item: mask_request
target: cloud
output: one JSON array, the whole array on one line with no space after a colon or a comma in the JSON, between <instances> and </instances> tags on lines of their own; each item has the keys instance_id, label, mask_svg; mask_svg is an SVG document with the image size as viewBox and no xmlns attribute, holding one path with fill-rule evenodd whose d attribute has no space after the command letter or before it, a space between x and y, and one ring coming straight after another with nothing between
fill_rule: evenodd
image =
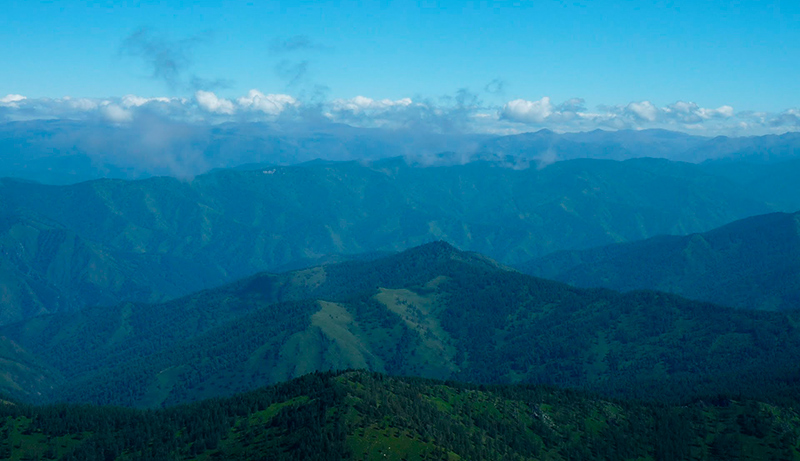
<instances>
[{"instance_id":1,"label":"cloud","mask_svg":"<svg viewBox=\"0 0 800 461\"><path fill-rule=\"evenodd\" d=\"M672 118L683 123L692 124L700 123L705 120L716 118L728 118L734 116L734 109L730 106L725 105L715 109L701 108L698 104L691 102L679 101L668 106L663 109L663 117Z\"/></svg>"},{"instance_id":2,"label":"cloud","mask_svg":"<svg viewBox=\"0 0 800 461\"><path fill-rule=\"evenodd\" d=\"M284 94L265 94L255 89L251 89L246 96L237 99L237 103L241 108L262 112L265 114L276 116L280 114L289 106L294 106L299 103L294 97Z\"/></svg>"},{"instance_id":3,"label":"cloud","mask_svg":"<svg viewBox=\"0 0 800 461\"><path fill-rule=\"evenodd\" d=\"M178 88L183 74L191 62L190 54L198 42L197 38L192 38L176 41L170 41L163 37L156 35L152 30L145 28L140 28L124 39L119 50L124 54L142 59L150 71L152 78L164 80L170 88Z\"/></svg>"},{"instance_id":4,"label":"cloud","mask_svg":"<svg viewBox=\"0 0 800 461\"><path fill-rule=\"evenodd\" d=\"M4 97L0 99L0 106L18 107L17 103L26 99L26 97L18 94L9 94Z\"/></svg>"},{"instance_id":5,"label":"cloud","mask_svg":"<svg viewBox=\"0 0 800 461\"><path fill-rule=\"evenodd\" d=\"M468 133L476 130L476 125L483 117L480 101L476 95L462 88L451 96L444 96L437 99L422 99L416 100L407 97L395 100L385 99L374 99L360 95L350 99L337 99L324 106L328 120L366 127L380 127L398 129L413 129L421 132L440 133Z\"/></svg>"},{"instance_id":6,"label":"cloud","mask_svg":"<svg viewBox=\"0 0 800 461\"><path fill-rule=\"evenodd\" d=\"M205 110L212 113L225 114L229 115L234 113L235 109L233 103L229 100L217 97L213 92L199 90L195 92L195 99L200 107Z\"/></svg>"},{"instance_id":7,"label":"cloud","mask_svg":"<svg viewBox=\"0 0 800 461\"><path fill-rule=\"evenodd\" d=\"M505 104L500 115L502 119L525 123L540 123L546 120L553 112L553 106L550 101L550 97L544 97L537 101L529 101L521 99L512 100Z\"/></svg>"},{"instance_id":8,"label":"cloud","mask_svg":"<svg viewBox=\"0 0 800 461\"><path fill-rule=\"evenodd\" d=\"M269 51L274 54L279 54L303 51L317 51L329 49L328 47L313 41L307 35L297 35L287 38L274 38L269 47Z\"/></svg>"},{"instance_id":9,"label":"cloud","mask_svg":"<svg viewBox=\"0 0 800 461\"><path fill-rule=\"evenodd\" d=\"M129 94L121 98L121 105L126 108L133 107L140 107L151 102L159 102L168 103L172 100L171 98L163 97L146 98L134 95Z\"/></svg>"},{"instance_id":10,"label":"cloud","mask_svg":"<svg viewBox=\"0 0 800 461\"><path fill-rule=\"evenodd\" d=\"M188 89L209 91L215 89L231 87L231 81L223 79L205 79L193 74L189 71L193 63L193 54L198 46L209 41L212 35L208 32L177 40L171 40L149 28L142 27L132 33L123 40L119 49L120 54L140 59L148 70L151 78L163 81L169 89L174 91Z\"/></svg>"},{"instance_id":11,"label":"cloud","mask_svg":"<svg viewBox=\"0 0 800 461\"><path fill-rule=\"evenodd\" d=\"M362 96L357 96L351 99L339 99L332 101L333 111L349 111L353 112L374 111L384 111L396 107L408 107L414 103L410 98L405 98L395 101L387 99L377 100Z\"/></svg>"},{"instance_id":12,"label":"cloud","mask_svg":"<svg viewBox=\"0 0 800 461\"><path fill-rule=\"evenodd\" d=\"M290 87L296 86L303 81L308 73L309 63L307 60L296 62L288 60L281 60L275 67L275 72L279 77L287 82L287 86Z\"/></svg>"},{"instance_id":13,"label":"cloud","mask_svg":"<svg viewBox=\"0 0 800 461\"><path fill-rule=\"evenodd\" d=\"M579 112L586 112L585 100L581 98L572 98L557 106L556 110L563 113L566 112L578 113Z\"/></svg>"},{"instance_id":14,"label":"cloud","mask_svg":"<svg viewBox=\"0 0 800 461\"><path fill-rule=\"evenodd\" d=\"M786 127L792 127L795 129L800 129L800 109L790 109L781 113L774 117L768 122L770 126L775 127L781 128Z\"/></svg>"},{"instance_id":15,"label":"cloud","mask_svg":"<svg viewBox=\"0 0 800 461\"><path fill-rule=\"evenodd\" d=\"M67 96L61 100L69 107L76 110L81 111L90 111L95 109L99 107L100 103L96 100L85 98L80 98L74 99Z\"/></svg>"},{"instance_id":16,"label":"cloud","mask_svg":"<svg viewBox=\"0 0 800 461\"><path fill-rule=\"evenodd\" d=\"M102 112L108 120L115 123L119 123L130 122L133 117L130 111L123 108L116 104L109 104L103 106L101 110Z\"/></svg>"},{"instance_id":17,"label":"cloud","mask_svg":"<svg viewBox=\"0 0 800 461\"><path fill-rule=\"evenodd\" d=\"M504 93L505 85L506 85L505 81L501 80L502 79L495 78L486 85L485 84L484 91L490 94L499 95Z\"/></svg>"},{"instance_id":18,"label":"cloud","mask_svg":"<svg viewBox=\"0 0 800 461\"><path fill-rule=\"evenodd\" d=\"M629 113L645 121L654 122L658 117L659 111L650 101L644 101L640 102L633 102L627 105L625 110Z\"/></svg>"},{"instance_id":19,"label":"cloud","mask_svg":"<svg viewBox=\"0 0 800 461\"><path fill-rule=\"evenodd\" d=\"M92 121L117 125L136 123L142 119L161 120L184 123L261 122L265 121L320 126L331 123L348 124L356 127L410 130L426 133L459 134L479 133L510 134L546 128L556 131L590 131L596 129L637 129L658 128L710 135L769 134L800 130L800 108L790 108L778 113L739 111L728 105L708 108L691 101L679 101L660 107L646 100L587 109L584 99L574 98L558 103L546 96L536 100L514 99L502 105L487 105L476 94L464 89L440 98L404 97L395 99L370 97L366 95L331 100L323 87L313 87L313 93L265 92L255 88L238 97L224 97L212 91L196 90L193 98L145 97L131 94L116 98L26 98L15 93L0 98L0 121L20 121L38 119L64 119Z\"/></svg>"},{"instance_id":20,"label":"cloud","mask_svg":"<svg viewBox=\"0 0 800 461\"><path fill-rule=\"evenodd\" d=\"M535 101L519 99L510 101L498 110L498 119L503 122L541 128L545 127L558 131L587 131L599 128L608 129L635 129L658 128L712 135L717 134L740 134L743 130L763 133L774 128L790 126L791 115L761 114L746 112L736 112L733 107L726 105L715 108L704 108L693 102L679 101L660 108L648 100L616 105L601 105L595 110L588 110L583 99L573 98L555 106L548 97Z\"/></svg>"}]
</instances>

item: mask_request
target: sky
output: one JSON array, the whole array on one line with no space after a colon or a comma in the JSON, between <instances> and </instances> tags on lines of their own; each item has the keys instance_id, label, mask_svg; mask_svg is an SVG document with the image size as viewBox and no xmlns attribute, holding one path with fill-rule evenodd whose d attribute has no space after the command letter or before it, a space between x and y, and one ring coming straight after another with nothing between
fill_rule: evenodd
<instances>
[{"instance_id":1,"label":"sky","mask_svg":"<svg viewBox=\"0 0 800 461\"><path fill-rule=\"evenodd\" d=\"M283 117L312 117L363 126L405 126L429 123L438 131L518 132L549 128L559 131L655 127L710 134L756 134L800 130L800 1L526 1L480 2L426 1L417 2L143 1L2 1L0 20L0 120L100 117L114 123L131 122L144 107L163 116L215 123L230 120L259 120Z\"/></svg>"}]
</instances>

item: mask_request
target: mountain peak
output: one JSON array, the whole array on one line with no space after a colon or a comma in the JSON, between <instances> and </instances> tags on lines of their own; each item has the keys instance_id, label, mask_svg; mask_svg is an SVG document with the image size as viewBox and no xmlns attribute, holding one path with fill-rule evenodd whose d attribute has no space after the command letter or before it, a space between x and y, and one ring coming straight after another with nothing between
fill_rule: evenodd
<instances>
[{"instance_id":1,"label":"mountain peak","mask_svg":"<svg viewBox=\"0 0 800 461\"><path fill-rule=\"evenodd\" d=\"M417 265L430 266L447 262L456 261L485 269L494 270L512 270L483 255L478 253L463 251L443 240L439 240L408 249L393 257L398 260L412 262Z\"/></svg>"},{"instance_id":2,"label":"mountain peak","mask_svg":"<svg viewBox=\"0 0 800 461\"><path fill-rule=\"evenodd\" d=\"M419 246L414 248L424 251L428 251L440 253L445 253L449 254L462 251L451 244L444 240L437 240Z\"/></svg>"}]
</instances>

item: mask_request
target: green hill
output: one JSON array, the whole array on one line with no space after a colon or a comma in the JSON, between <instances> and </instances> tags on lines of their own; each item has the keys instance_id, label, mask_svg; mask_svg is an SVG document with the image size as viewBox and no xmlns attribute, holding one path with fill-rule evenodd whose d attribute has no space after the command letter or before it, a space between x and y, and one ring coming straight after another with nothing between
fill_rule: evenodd
<instances>
[{"instance_id":1,"label":"green hill","mask_svg":"<svg viewBox=\"0 0 800 461\"><path fill-rule=\"evenodd\" d=\"M796 358L800 351L800 332L797 313L741 311L655 292L618 293L606 290L586 290L528 276L510 270L478 254L462 252L440 241L374 261L336 264L278 275L266 274L162 304L129 304L40 317L0 328L0 332L61 374L66 381L46 395L45 399L147 407L176 404L240 392L319 370L362 368L381 372L483 383L542 383L588 389L610 396L676 401L722 392L780 401L796 392Z\"/></svg>"},{"instance_id":2,"label":"green hill","mask_svg":"<svg viewBox=\"0 0 800 461\"><path fill-rule=\"evenodd\" d=\"M791 214L777 213L747 218L707 232L685 236L663 236L637 242L623 243L589 250L558 252L519 266L523 272L584 287L604 287L622 291L649 289L674 293L694 299L709 301L746 309L779 310L800 308L800 212Z\"/></svg>"},{"instance_id":3,"label":"green hill","mask_svg":"<svg viewBox=\"0 0 800 461\"><path fill-rule=\"evenodd\" d=\"M154 411L67 405L36 407L7 403L0 405L0 456L4 459L121 460L303 459L404 460L551 460L588 459L651 460L691 459L790 460L799 458L800 415L793 409L753 401L720 397L680 406L670 406L598 399L590 395L538 386L474 386L413 378L395 378L364 372L311 374L280 385L230 397Z\"/></svg>"}]
</instances>

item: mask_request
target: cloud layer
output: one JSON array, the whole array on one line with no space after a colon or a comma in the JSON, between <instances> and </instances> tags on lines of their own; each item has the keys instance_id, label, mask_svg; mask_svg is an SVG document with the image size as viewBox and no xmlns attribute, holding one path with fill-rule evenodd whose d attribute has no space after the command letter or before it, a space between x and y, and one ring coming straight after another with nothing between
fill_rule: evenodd
<instances>
[{"instance_id":1,"label":"cloud layer","mask_svg":"<svg viewBox=\"0 0 800 461\"><path fill-rule=\"evenodd\" d=\"M267 93L254 89L237 98L225 98L211 91L198 88L192 98L124 96L120 98L27 98L23 95L9 94L0 98L0 121L47 119L93 120L115 124L131 123L142 117L160 117L179 122L211 123L253 121L327 122L348 124L359 127L411 128L438 133L485 133L512 134L546 128L561 132L586 131L597 129L637 129L660 128L706 135L755 135L800 130L800 108L791 108L779 113L739 111L728 105L712 108L702 107L694 102L680 101L664 106L658 106L649 101L635 101L623 104L599 106L590 111L579 97L556 104L547 95L537 100L513 99L500 106L485 105L472 93L462 90L451 96L434 99L417 98L377 99L364 96L313 102L303 101L289 94Z\"/></svg>"}]
</instances>

